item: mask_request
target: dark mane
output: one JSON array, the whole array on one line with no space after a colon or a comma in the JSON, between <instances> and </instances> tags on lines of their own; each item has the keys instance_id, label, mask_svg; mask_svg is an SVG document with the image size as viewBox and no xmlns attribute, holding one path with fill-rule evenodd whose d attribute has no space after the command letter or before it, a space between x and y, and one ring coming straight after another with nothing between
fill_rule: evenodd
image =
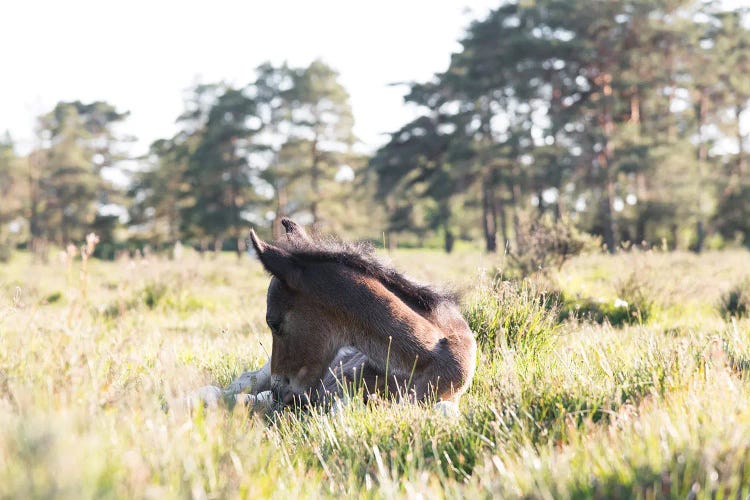
<instances>
[{"instance_id":1,"label":"dark mane","mask_svg":"<svg viewBox=\"0 0 750 500\"><path fill-rule=\"evenodd\" d=\"M366 243L350 243L332 239L318 239L308 242L282 241L276 243L290 253L293 258L303 265L307 263L334 263L346 266L381 282L384 286L412 308L427 312L431 312L441 304L446 302L456 304L457 300L456 294L440 290L428 285L411 280L390 266L385 264L375 255L373 246Z\"/></svg>"}]
</instances>

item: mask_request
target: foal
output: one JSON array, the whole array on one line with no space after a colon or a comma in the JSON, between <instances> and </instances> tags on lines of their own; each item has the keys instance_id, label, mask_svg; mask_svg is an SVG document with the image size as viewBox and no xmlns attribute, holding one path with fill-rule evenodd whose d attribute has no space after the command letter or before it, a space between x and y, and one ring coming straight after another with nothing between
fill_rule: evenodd
<instances>
[{"instance_id":1,"label":"foal","mask_svg":"<svg viewBox=\"0 0 750 500\"><path fill-rule=\"evenodd\" d=\"M296 401L323 405L344 394L346 383L363 383L365 396L378 392L390 392L412 400L423 401L431 396L456 403L471 382L475 370L476 346L473 334L461 314L454 298L412 281L378 261L366 247L351 244L313 240L299 225L289 219L282 219L286 240L272 244L261 241L252 230L250 238L261 263L272 276L267 295L266 321L273 335L272 353L268 362L260 370L244 373L223 392L226 396L246 391L252 394L271 390L276 401L288 404Z\"/></svg>"}]
</instances>

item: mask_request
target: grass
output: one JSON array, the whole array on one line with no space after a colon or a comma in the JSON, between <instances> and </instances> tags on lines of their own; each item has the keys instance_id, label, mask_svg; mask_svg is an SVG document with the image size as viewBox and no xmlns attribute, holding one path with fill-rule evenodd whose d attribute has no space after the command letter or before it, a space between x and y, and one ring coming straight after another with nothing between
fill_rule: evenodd
<instances>
[{"instance_id":1,"label":"grass","mask_svg":"<svg viewBox=\"0 0 750 500\"><path fill-rule=\"evenodd\" d=\"M205 259L189 254L179 261L152 259L112 262L88 261L86 299L80 292L80 262L40 265L21 252L0 267L0 498L185 497L208 498L313 497L433 497L634 498L743 495L750 493L750 379L750 318L728 313L722 300L750 275L750 254L738 251L700 255L652 252L584 256L571 260L544 283L506 283L487 270L505 267L503 259L467 252L448 257L440 253L405 251L389 255L396 265L417 278L449 284L464 294L463 309L481 344L475 382L462 400L460 418L447 418L427 407L379 402L368 405L354 403L337 414L289 411L269 417L224 409L189 411L181 401L187 392L207 384L224 385L248 368L260 366L271 350L271 339L264 326L266 276L257 262L228 255ZM558 309L575 300L611 304L618 300L648 307L648 312L619 321L580 314L564 316Z\"/></svg>"},{"instance_id":2,"label":"grass","mask_svg":"<svg viewBox=\"0 0 750 500\"><path fill-rule=\"evenodd\" d=\"M464 314L471 328L475 333L478 344L485 352L491 352L501 348L512 348L524 353L530 353L549 347L558 327L557 322L558 296L538 289L536 284L526 281L519 283L498 280L486 286L478 286L468 301Z\"/></svg>"}]
</instances>

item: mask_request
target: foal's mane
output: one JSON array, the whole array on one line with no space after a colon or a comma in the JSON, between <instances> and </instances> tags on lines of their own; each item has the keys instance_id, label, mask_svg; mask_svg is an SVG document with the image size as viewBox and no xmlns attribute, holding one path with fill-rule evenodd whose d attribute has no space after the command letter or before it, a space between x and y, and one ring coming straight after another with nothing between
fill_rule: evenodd
<instances>
[{"instance_id":1,"label":"foal's mane","mask_svg":"<svg viewBox=\"0 0 750 500\"><path fill-rule=\"evenodd\" d=\"M453 304L457 304L457 297L455 293L440 290L428 285L414 281L380 260L374 253L374 247L368 243L352 243L330 238L326 239L317 238L309 241L298 241L290 240L277 243L288 252L294 260L303 266L307 263L334 263L345 266L377 280L409 306L425 312L431 312L441 304L447 302Z\"/></svg>"}]
</instances>

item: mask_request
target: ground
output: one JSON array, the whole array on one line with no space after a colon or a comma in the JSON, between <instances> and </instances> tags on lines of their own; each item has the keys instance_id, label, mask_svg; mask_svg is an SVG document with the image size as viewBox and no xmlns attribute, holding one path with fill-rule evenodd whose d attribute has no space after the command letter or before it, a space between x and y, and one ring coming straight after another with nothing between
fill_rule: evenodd
<instances>
[{"instance_id":1,"label":"ground","mask_svg":"<svg viewBox=\"0 0 750 500\"><path fill-rule=\"evenodd\" d=\"M462 306L481 343L475 383L461 402L459 417L447 417L430 407L379 402L366 406L354 403L333 414L288 411L272 415L251 414L241 408L190 411L182 402L186 392L207 384L225 385L241 372L260 365L271 351L271 338L264 324L266 276L257 261L228 254L203 259L188 252L179 260L153 257L113 262L90 261L84 273L80 262L54 256L45 265L20 252L0 267L0 497L30 498L145 497L196 497L395 496L612 497L649 497L748 493L750 486L750 382L744 370L750 365L750 321L722 308L722 298L750 276L750 254L740 250L698 256L686 253L636 252L578 257L543 279L520 284L503 283L504 259L467 251L453 256L424 251L403 251L387 256L414 278L451 285L462 294Z\"/></svg>"}]
</instances>

